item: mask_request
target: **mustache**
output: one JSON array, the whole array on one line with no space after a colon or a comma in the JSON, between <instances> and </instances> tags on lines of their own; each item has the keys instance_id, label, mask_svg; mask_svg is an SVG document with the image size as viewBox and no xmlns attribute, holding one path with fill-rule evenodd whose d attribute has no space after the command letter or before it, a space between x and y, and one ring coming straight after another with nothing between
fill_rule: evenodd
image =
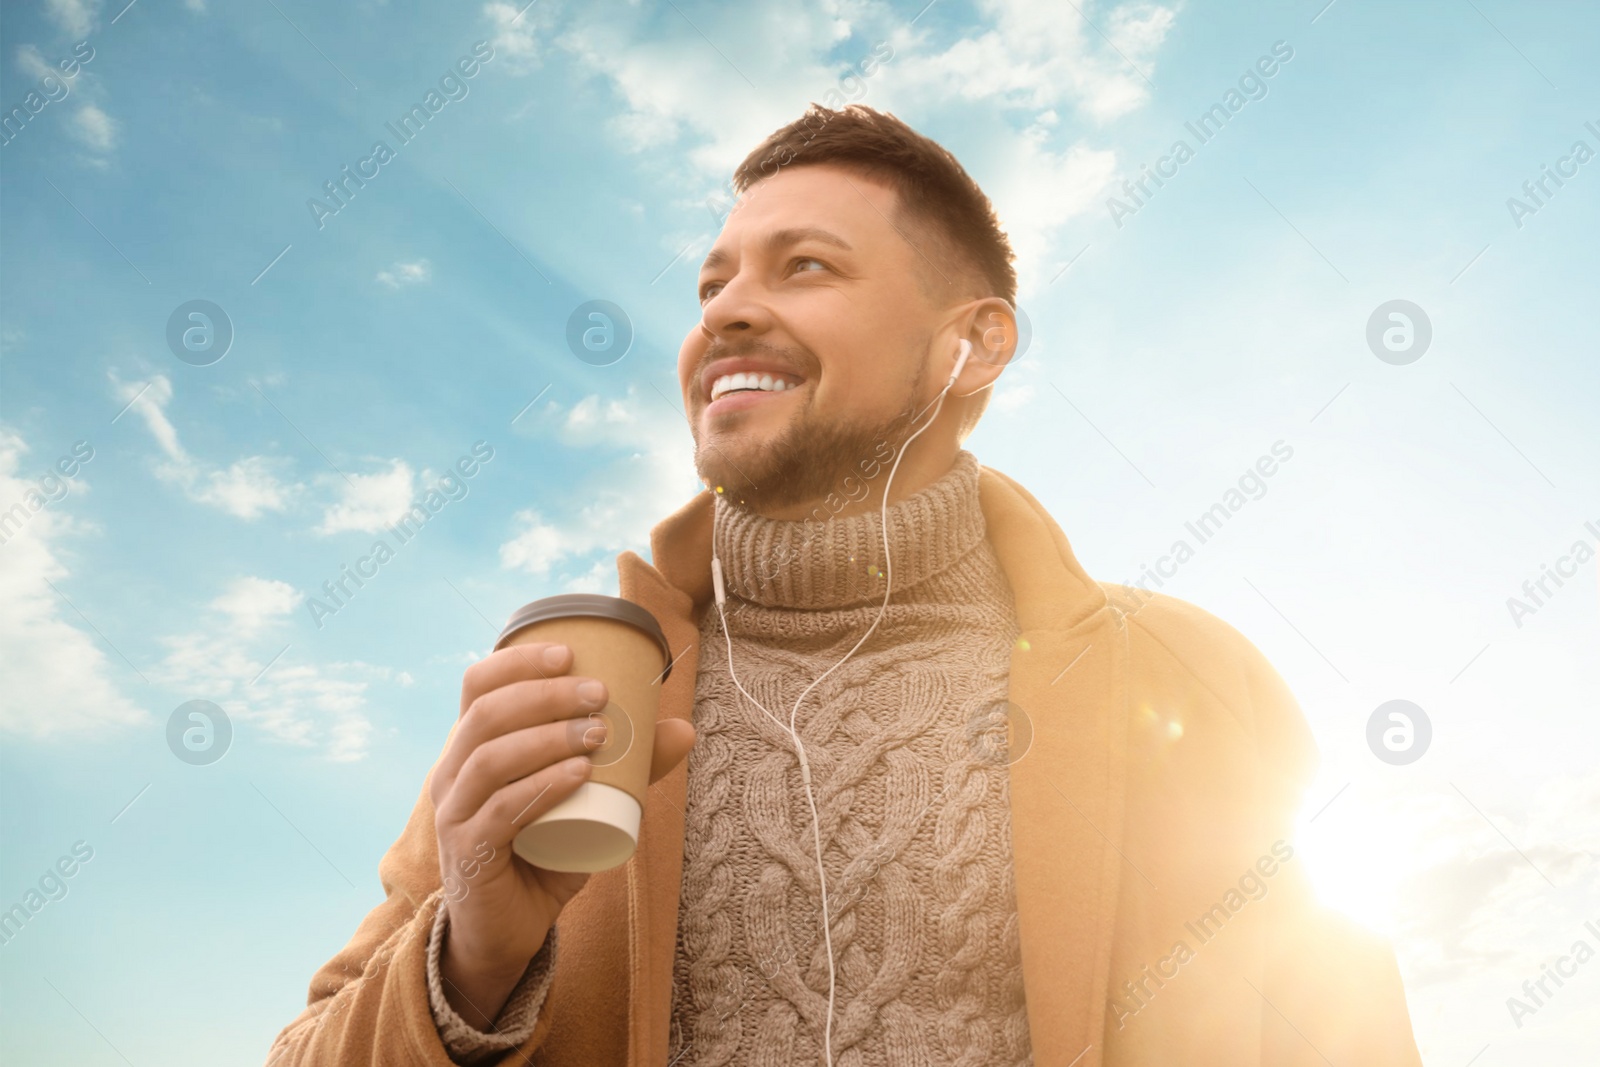
<instances>
[{"instance_id":1,"label":"mustache","mask_svg":"<svg viewBox=\"0 0 1600 1067\"><path fill-rule=\"evenodd\" d=\"M730 342L718 340L709 344L694 372L695 380L699 379L708 365L714 361L725 358L760 357L770 361L783 370L791 371L808 380L815 377L816 359L807 350L797 347L780 347L758 338L745 338Z\"/></svg>"}]
</instances>

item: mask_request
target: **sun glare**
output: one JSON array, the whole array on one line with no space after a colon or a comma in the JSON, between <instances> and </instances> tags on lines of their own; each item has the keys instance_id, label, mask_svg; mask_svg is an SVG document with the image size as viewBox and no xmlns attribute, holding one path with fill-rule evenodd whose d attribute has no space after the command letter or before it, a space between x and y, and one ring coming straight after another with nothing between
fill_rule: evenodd
<instances>
[{"instance_id":1,"label":"sun glare","mask_svg":"<svg viewBox=\"0 0 1600 1067\"><path fill-rule=\"evenodd\" d=\"M1360 781L1340 780L1324 775L1307 794L1312 798L1329 798L1309 803L1296 829L1295 847L1320 902L1387 936L1394 936L1398 887L1419 858L1410 834L1410 821L1373 796Z\"/></svg>"}]
</instances>

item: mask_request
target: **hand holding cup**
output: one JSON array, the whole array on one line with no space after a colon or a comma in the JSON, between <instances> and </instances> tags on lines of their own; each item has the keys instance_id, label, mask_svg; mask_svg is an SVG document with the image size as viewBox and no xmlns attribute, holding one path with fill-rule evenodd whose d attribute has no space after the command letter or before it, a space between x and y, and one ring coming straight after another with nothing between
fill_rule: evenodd
<instances>
[{"instance_id":1,"label":"hand holding cup","mask_svg":"<svg viewBox=\"0 0 1600 1067\"><path fill-rule=\"evenodd\" d=\"M575 653L563 643L506 644L468 668L464 673L458 726L432 777L430 788L449 925L441 964L453 1005L472 1025L487 1026L543 943L561 910L587 883L590 873L543 869L524 860L512 850L519 832L577 793L595 770L587 754L595 751L605 727L595 713L611 704L611 690L599 678L570 675ZM651 731L647 786L671 771L687 754L695 741L694 727L684 720L670 718Z\"/></svg>"}]
</instances>

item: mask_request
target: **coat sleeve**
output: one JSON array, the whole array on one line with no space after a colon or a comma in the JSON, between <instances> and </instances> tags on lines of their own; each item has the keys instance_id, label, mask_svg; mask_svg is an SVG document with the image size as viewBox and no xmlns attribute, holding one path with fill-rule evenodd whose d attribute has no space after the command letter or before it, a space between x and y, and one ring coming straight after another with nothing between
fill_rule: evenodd
<instances>
[{"instance_id":1,"label":"coat sleeve","mask_svg":"<svg viewBox=\"0 0 1600 1067\"><path fill-rule=\"evenodd\" d=\"M1268 966L1262 1018L1262 1063L1292 1067L1324 1067L1328 1062L1376 1067L1421 1067L1396 959L1388 942L1336 912L1321 906L1306 891L1291 922L1280 928Z\"/></svg>"},{"instance_id":2,"label":"coat sleeve","mask_svg":"<svg viewBox=\"0 0 1600 1067\"><path fill-rule=\"evenodd\" d=\"M1285 865L1271 892L1281 895L1274 913L1262 989L1262 1064L1286 1067L1325 1067L1328 1062L1376 1067L1421 1067L1396 958L1387 940L1318 902L1301 863ZM1268 660L1241 635L1255 716L1256 739L1262 758L1265 819L1291 838L1303 793L1319 758L1302 710L1289 687Z\"/></svg>"},{"instance_id":3,"label":"coat sleeve","mask_svg":"<svg viewBox=\"0 0 1600 1067\"><path fill-rule=\"evenodd\" d=\"M429 785L434 771L431 767L404 830L378 863L378 873L386 898L368 913L346 945L312 976L306 1008L278 1034L267 1057L267 1067L385 1067L402 1064L418 1067L455 1067L435 1021L428 984L428 949L443 894ZM493 1059L476 1060L480 1064L502 1063L527 1064L547 1037L553 1017L545 1011L524 1041ZM526 974L517 993L533 981L547 989L550 983Z\"/></svg>"}]
</instances>

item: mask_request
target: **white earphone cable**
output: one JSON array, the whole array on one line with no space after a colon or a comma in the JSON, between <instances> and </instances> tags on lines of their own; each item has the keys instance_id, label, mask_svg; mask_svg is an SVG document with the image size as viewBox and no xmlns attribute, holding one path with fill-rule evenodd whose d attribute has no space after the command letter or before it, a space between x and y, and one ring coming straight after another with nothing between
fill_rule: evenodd
<instances>
[{"instance_id":1,"label":"white earphone cable","mask_svg":"<svg viewBox=\"0 0 1600 1067\"><path fill-rule=\"evenodd\" d=\"M831 1027L836 989L836 981L820 830L820 822L812 790L808 759L796 728L797 711L805 697L819 684L847 661L873 634L886 612L892 589L892 572L887 525L887 510L893 477L910 444L937 419L944 400L963 369L972 351L971 343L962 338L955 369L932 405L934 414L901 445L885 485L880 513L885 561L885 594L878 613L870 627L844 656L803 690L793 707L787 727L747 691L739 681L734 670L731 640L725 614L725 588L719 559L715 556L714 537L712 563L714 597L726 645L729 674L739 692L789 734L794 744L812 817L814 840L817 856L824 936L829 966L829 991L824 1042L826 1064L831 1067ZM912 421L922 416L919 411Z\"/></svg>"}]
</instances>

